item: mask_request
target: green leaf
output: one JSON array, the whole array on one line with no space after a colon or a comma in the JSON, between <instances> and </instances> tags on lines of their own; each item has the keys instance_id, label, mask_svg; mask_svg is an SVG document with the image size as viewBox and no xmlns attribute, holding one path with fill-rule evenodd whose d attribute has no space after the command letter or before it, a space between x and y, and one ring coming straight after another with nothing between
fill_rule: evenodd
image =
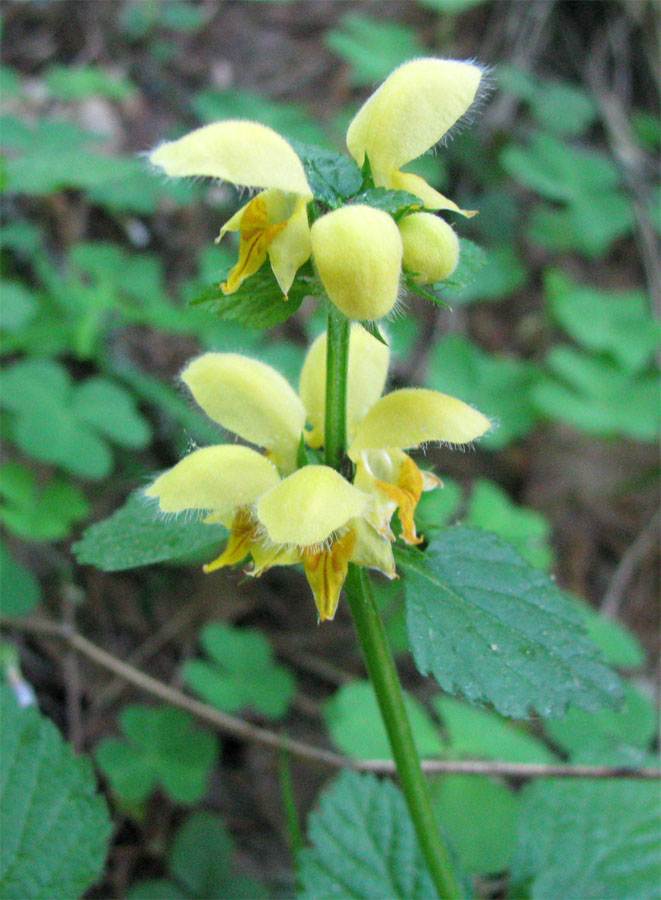
<instances>
[{"instance_id":1,"label":"green leaf","mask_svg":"<svg viewBox=\"0 0 661 900\"><path fill-rule=\"evenodd\" d=\"M435 490L423 493L420 501L416 509L416 521L419 522L424 533L430 529L438 530L451 522L456 516L462 504L462 490L460 485L451 479L443 478L443 486Z\"/></svg>"},{"instance_id":2,"label":"green leaf","mask_svg":"<svg viewBox=\"0 0 661 900\"><path fill-rule=\"evenodd\" d=\"M528 145L509 145L501 155L501 162L510 175L527 187L552 200L571 202L588 195L591 199L597 194L611 191L619 185L621 177L616 165L608 156L591 149L574 147L550 135L537 132L531 139Z\"/></svg>"},{"instance_id":3,"label":"green leaf","mask_svg":"<svg viewBox=\"0 0 661 900\"><path fill-rule=\"evenodd\" d=\"M628 234L632 226L631 204L625 195L611 192L594 196L586 200L576 200L570 207L557 209L542 203L535 206L526 228L526 236L531 243L553 252L579 252L593 259L601 258L609 249L612 242Z\"/></svg>"},{"instance_id":4,"label":"green leaf","mask_svg":"<svg viewBox=\"0 0 661 900\"><path fill-rule=\"evenodd\" d=\"M295 680L290 670L274 661L272 649L267 639L257 630L245 628L239 629L220 623L212 623L201 630L201 643L212 661L192 660L184 665L182 673L185 682L209 703L227 712L234 712L248 709L272 719L281 718L286 712L296 690Z\"/></svg>"},{"instance_id":5,"label":"green leaf","mask_svg":"<svg viewBox=\"0 0 661 900\"><path fill-rule=\"evenodd\" d=\"M485 479L478 479L473 486L466 519L466 524L494 532L512 544L521 555L535 566L547 570L552 566L554 557L549 541L551 532L550 522L545 516L535 510L520 506L512 502L504 491L494 483Z\"/></svg>"},{"instance_id":6,"label":"green leaf","mask_svg":"<svg viewBox=\"0 0 661 900\"><path fill-rule=\"evenodd\" d=\"M487 265L489 258L483 248L468 239L460 238L460 259L457 268L447 280L424 286L417 285L410 273L405 273L406 289L442 306L446 306L458 299L461 303L461 297L479 277L480 271Z\"/></svg>"},{"instance_id":7,"label":"green leaf","mask_svg":"<svg viewBox=\"0 0 661 900\"><path fill-rule=\"evenodd\" d=\"M536 781L525 787L522 793L517 848L512 869L513 897L527 897L533 900L568 897L585 900L652 900L658 897L661 878L661 823L659 817L658 783L629 780L553 779Z\"/></svg>"},{"instance_id":8,"label":"green leaf","mask_svg":"<svg viewBox=\"0 0 661 900\"><path fill-rule=\"evenodd\" d=\"M447 15L459 15L472 8L482 4L486 0L417 0L420 4Z\"/></svg>"},{"instance_id":9,"label":"green leaf","mask_svg":"<svg viewBox=\"0 0 661 900\"><path fill-rule=\"evenodd\" d=\"M390 759L392 755L389 742L371 682L355 680L344 685L323 705L323 716L334 743L342 752L354 758L381 759ZM444 749L439 729L422 706L409 695L405 693L405 703L419 754L424 757L440 756Z\"/></svg>"},{"instance_id":10,"label":"green leaf","mask_svg":"<svg viewBox=\"0 0 661 900\"><path fill-rule=\"evenodd\" d=\"M3 897L30 898L34 900L70 900L83 895L102 874L112 827L105 802L96 791L95 780L88 760L75 755L51 722L40 715L35 707L19 709L7 690L0 691L2 730L0 785L0 829L3 835L0 856L0 893Z\"/></svg>"},{"instance_id":11,"label":"green leaf","mask_svg":"<svg viewBox=\"0 0 661 900\"><path fill-rule=\"evenodd\" d=\"M91 379L80 385L72 385L66 370L54 361L27 359L16 363L4 373L0 402L17 415L11 434L16 444L27 454L40 461L58 465L81 477L99 479L109 474L112 467L112 454L103 437L134 448L144 447L150 440L151 432L147 424L138 414L132 397L122 388L103 379Z\"/></svg>"},{"instance_id":12,"label":"green leaf","mask_svg":"<svg viewBox=\"0 0 661 900\"><path fill-rule=\"evenodd\" d=\"M292 140L291 144L304 165L307 179L316 200L333 208L337 207L360 190L363 180L361 173L353 159L347 156L317 146Z\"/></svg>"},{"instance_id":13,"label":"green leaf","mask_svg":"<svg viewBox=\"0 0 661 900\"><path fill-rule=\"evenodd\" d=\"M2 585L1 602L1 611L3 616L11 617L28 615L41 601L41 589L38 581L32 572L14 559L2 542L0 546L0 581Z\"/></svg>"},{"instance_id":14,"label":"green leaf","mask_svg":"<svg viewBox=\"0 0 661 900\"><path fill-rule=\"evenodd\" d=\"M509 545L493 534L458 526L432 539L425 556L413 553L399 559L406 571L407 617L410 641L416 663L422 674L433 673L442 688L450 693L462 693L472 703L490 702L503 715L523 719L535 710L544 717L562 714L570 703L592 711L619 698L619 679L599 661L597 649L586 639L574 608L547 576L524 561Z\"/></svg>"},{"instance_id":15,"label":"green leaf","mask_svg":"<svg viewBox=\"0 0 661 900\"><path fill-rule=\"evenodd\" d=\"M210 285L192 301L194 306L198 306L219 317L255 328L270 328L287 320L297 311L305 296L313 292L313 285L303 280L300 276L296 278L289 292L288 298L284 297L269 264L264 264L256 273L244 281L236 291L230 294L224 294L219 284ZM221 276L223 283L229 274L229 266Z\"/></svg>"},{"instance_id":16,"label":"green leaf","mask_svg":"<svg viewBox=\"0 0 661 900\"><path fill-rule=\"evenodd\" d=\"M593 98L583 89L566 81L540 81L532 99L532 111L535 118L541 126L558 135L570 137L582 135L598 116L598 110Z\"/></svg>"},{"instance_id":17,"label":"green leaf","mask_svg":"<svg viewBox=\"0 0 661 900\"><path fill-rule=\"evenodd\" d=\"M579 710L570 710L564 718L556 720L548 720L545 724L545 730L554 743L571 754L591 749L608 751L623 745L637 746L643 749L647 748L658 731L657 713L653 701L631 685L625 685L625 704L616 710L607 710L589 714Z\"/></svg>"},{"instance_id":18,"label":"green leaf","mask_svg":"<svg viewBox=\"0 0 661 900\"><path fill-rule=\"evenodd\" d=\"M77 418L91 426L103 435L118 445L134 449L141 449L151 441L151 430L148 424L138 413L134 399L127 391L117 384L98 377L89 379L78 387L73 398L72 409Z\"/></svg>"},{"instance_id":19,"label":"green leaf","mask_svg":"<svg viewBox=\"0 0 661 900\"><path fill-rule=\"evenodd\" d=\"M34 295L29 289L19 282L4 279L3 286L2 305L0 323L0 329L12 333L19 331L35 318L38 310L38 302Z\"/></svg>"},{"instance_id":20,"label":"green leaf","mask_svg":"<svg viewBox=\"0 0 661 900\"><path fill-rule=\"evenodd\" d=\"M436 345L430 356L427 386L457 397L476 407L494 421L494 429L480 440L480 446L489 449L499 449L508 445L531 430L536 422L537 415L529 396L531 389L537 378L537 370L530 363L514 358L495 356L485 353L478 347L459 335L449 335Z\"/></svg>"},{"instance_id":21,"label":"green leaf","mask_svg":"<svg viewBox=\"0 0 661 900\"><path fill-rule=\"evenodd\" d=\"M235 850L233 842L221 818L215 814L204 810L193 813L179 829L172 844L168 857L168 871L172 878L136 882L127 894L128 900L180 900L184 898L204 898L210 900L254 900L265 896L263 888L252 879L236 874L233 864Z\"/></svg>"},{"instance_id":22,"label":"green leaf","mask_svg":"<svg viewBox=\"0 0 661 900\"><path fill-rule=\"evenodd\" d=\"M308 835L311 846L303 850L299 856L300 874L303 890L300 896L309 900L324 898L371 900L378 897L393 900L431 900L436 894L421 854L407 807L400 791L391 781L378 779L372 775L345 771L322 793L317 810L310 815L308 822Z\"/></svg>"},{"instance_id":23,"label":"green leaf","mask_svg":"<svg viewBox=\"0 0 661 900\"><path fill-rule=\"evenodd\" d=\"M212 122L224 119L242 118L260 122L272 128L288 140L301 141L312 144L323 145L327 143L327 138L323 130L311 117L303 105L274 100L256 92L233 89L228 91L203 90L192 99L192 107L204 122Z\"/></svg>"},{"instance_id":24,"label":"green leaf","mask_svg":"<svg viewBox=\"0 0 661 900\"><path fill-rule=\"evenodd\" d=\"M549 301L549 308L554 318L577 342L590 351L609 353L626 372L634 373L646 367L653 358L661 336L661 324L651 315L649 302L643 291L605 292L588 285L576 285L560 271L550 270L545 273L545 288Z\"/></svg>"},{"instance_id":25,"label":"green leaf","mask_svg":"<svg viewBox=\"0 0 661 900\"><path fill-rule=\"evenodd\" d=\"M656 440L661 413L658 402L658 376L656 371L633 376L625 373L611 361L586 354L566 345L554 345L547 359L548 373L531 389L531 399L539 414L568 423L583 432L608 436L623 435L637 441L651 442Z\"/></svg>"},{"instance_id":26,"label":"green leaf","mask_svg":"<svg viewBox=\"0 0 661 900\"><path fill-rule=\"evenodd\" d=\"M15 463L6 463L0 471L0 519L4 525L19 536L28 540L43 541L59 540L67 536L75 523L85 518L89 512L89 506L84 496L74 484L64 478L56 478L45 484L38 482L36 475L28 469Z\"/></svg>"},{"instance_id":27,"label":"green leaf","mask_svg":"<svg viewBox=\"0 0 661 900\"><path fill-rule=\"evenodd\" d=\"M441 719L449 740L447 754L453 757L462 758L494 759L515 763L550 763L558 761L556 755L540 740L521 727L491 711L474 707L458 699L438 694L432 702Z\"/></svg>"},{"instance_id":28,"label":"green leaf","mask_svg":"<svg viewBox=\"0 0 661 900\"><path fill-rule=\"evenodd\" d=\"M351 203L367 205L394 215L422 208L422 203L418 197L406 191L400 190L389 190L383 187L367 189L353 198Z\"/></svg>"},{"instance_id":29,"label":"green leaf","mask_svg":"<svg viewBox=\"0 0 661 900\"><path fill-rule=\"evenodd\" d=\"M490 248L488 254L481 248L463 238L461 242L462 254L458 268L446 281L438 283L442 296L453 305L464 305L478 301L497 301L508 298L525 286L528 280L528 272L512 245Z\"/></svg>"},{"instance_id":30,"label":"green leaf","mask_svg":"<svg viewBox=\"0 0 661 900\"><path fill-rule=\"evenodd\" d=\"M135 89L128 81L112 75L100 67L92 65L76 66L52 65L43 75L45 83L52 97L68 102L74 102L94 96L101 96L111 100L120 101L127 99L134 93Z\"/></svg>"},{"instance_id":31,"label":"green leaf","mask_svg":"<svg viewBox=\"0 0 661 900\"><path fill-rule=\"evenodd\" d=\"M463 869L471 874L484 875L505 871L509 867L514 850L518 809L518 798L508 786L483 777L456 775L430 781L430 786L433 804L439 820L447 831L452 846ZM489 812L476 815L476 811Z\"/></svg>"},{"instance_id":32,"label":"green leaf","mask_svg":"<svg viewBox=\"0 0 661 900\"><path fill-rule=\"evenodd\" d=\"M119 719L124 738L105 738L97 745L95 753L96 761L116 793L126 802L137 803L145 800L159 786L177 803L193 804L205 795L209 776L215 764L218 753L218 739L211 732L197 728L191 715L181 710L168 706L154 707L135 704L123 708Z\"/></svg>"},{"instance_id":33,"label":"green leaf","mask_svg":"<svg viewBox=\"0 0 661 900\"><path fill-rule=\"evenodd\" d=\"M72 549L81 564L94 565L106 571L118 571L161 562L180 561L188 557L206 554L211 558L227 535L226 529L220 525L214 525L192 520L188 516L164 517L139 491L131 495L126 503L108 518L89 527Z\"/></svg>"},{"instance_id":34,"label":"green leaf","mask_svg":"<svg viewBox=\"0 0 661 900\"><path fill-rule=\"evenodd\" d=\"M587 634L600 650L605 661L610 665L623 668L639 669L645 665L645 653L638 639L619 622L601 614L581 600L571 595L565 595L575 604L575 608L582 618Z\"/></svg>"},{"instance_id":35,"label":"green leaf","mask_svg":"<svg viewBox=\"0 0 661 900\"><path fill-rule=\"evenodd\" d=\"M425 50L414 30L409 27L368 17L358 12L349 12L342 17L340 27L327 32L325 40L330 49L351 64L353 84L372 87L374 83L382 80L403 62L425 54Z\"/></svg>"}]
</instances>

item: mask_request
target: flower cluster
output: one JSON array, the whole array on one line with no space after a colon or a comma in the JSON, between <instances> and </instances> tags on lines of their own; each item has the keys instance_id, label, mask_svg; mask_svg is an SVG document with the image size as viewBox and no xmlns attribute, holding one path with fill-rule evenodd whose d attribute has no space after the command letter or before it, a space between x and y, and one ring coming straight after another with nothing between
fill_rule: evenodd
<instances>
[{"instance_id":1,"label":"flower cluster","mask_svg":"<svg viewBox=\"0 0 661 900\"><path fill-rule=\"evenodd\" d=\"M213 421L251 445L227 444L197 449L155 480L146 491L165 513L203 511L206 522L224 523L231 533L222 555L204 567L207 572L249 560L247 574L258 575L273 566L302 564L322 620L333 619L350 562L395 577L393 517L398 515L400 539L409 544L420 543L413 514L423 492L440 486L438 477L420 468L406 452L431 442L468 444L489 430L490 420L467 404L437 391L405 388L383 395L389 364L389 348L357 323L349 331L346 413L347 463L340 472L322 463L326 421L327 337L324 333L310 346L301 372L299 395L277 371L257 360L230 353L207 353L188 364L181 377L198 404ZM349 152L375 187L407 192L419 201L397 221L387 212L358 200L325 212L316 201L310 227L308 213L313 197L302 162L285 139L259 123L231 120L205 126L152 152L151 161L173 176L211 176L260 191L222 227L220 238L227 230L240 233L239 258L221 289L234 292L269 259L276 280L286 296L300 268L311 256L329 300L349 319L372 320L388 315L396 300L403 266L422 284L446 278L458 263L459 245L454 231L433 211L461 209L403 167L436 144L473 103L483 72L471 63L422 58L399 67L357 112L346 135Z\"/></svg>"},{"instance_id":2,"label":"flower cluster","mask_svg":"<svg viewBox=\"0 0 661 900\"><path fill-rule=\"evenodd\" d=\"M404 451L435 440L465 445L483 434L491 425L486 417L459 400L429 389L401 389L382 396L389 363L389 349L356 323L350 333L347 397L348 453L356 471L352 481L325 465L312 463L299 467L301 437L315 450L324 443L326 335L321 335L309 348L300 377L300 397L278 372L258 360L232 353L207 353L190 363L181 375L195 400L213 421L263 451L233 443L196 449L147 488L146 494L157 499L162 512L205 511L207 522L226 524L231 535L221 556L204 567L207 572L252 559L247 574L259 575L271 566L302 564L322 620L333 618L350 562L379 570L392 579L395 575L391 521L396 512L401 524L401 539L410 544L419 543L413 516L422 493L440 485L439 478L419 468Z\"/></svg>"},{"instance_id":3,"label":"flower cluster","mask_svg":"<svg viewBox=\"0 0 661 900\"><path fill-rule=\"evenodd\" d=\"M419 209L396 222L387 212L358 201L325 213L309 225L307 206L314 199L302 162L288 142L270 128L252 121L230 120L204 126L178 140L161 145L150 156L151 162L172 176L209 176L260 191L223 226L219 239L228 231L240 232L239 259L221 288L227 294L235 291L269 259L276 280L286 297L299 268L312 256L327 295L349 319L376 320L388 314L396 302L402 265L422 285L448 278L458 263L459 243L451 227L431 211L450 210L471 216L416 175L401 169L437 144L473 104L484 72L473 63L427 58L412 61L399 67L366 102L352 120L347 133L347 149L360 167L368 161L373 184L377 187L408 192L419 200Z\"/></svg>"}]
</instances>

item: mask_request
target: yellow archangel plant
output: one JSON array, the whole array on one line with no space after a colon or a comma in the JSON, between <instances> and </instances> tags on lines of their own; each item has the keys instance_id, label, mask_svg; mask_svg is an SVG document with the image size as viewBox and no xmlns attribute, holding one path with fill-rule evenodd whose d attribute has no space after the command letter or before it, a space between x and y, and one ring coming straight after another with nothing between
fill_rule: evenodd
<instances>
[{"instance_id":1,"label":"yellow archangel plant","mask_svg":"<svg viewBox=\"0 0 661 900\"><path fill-rule=\"evenodd\" d=\"M299 467L302 435L313 450L324 444L326 335L321 335L310 347L300 376L300 397L279 373L264 363L233 353L207 353L191 362L181 376L198 404L216 423L265 452L234 443L197 449L155 480L145 493L157 499L162 512L205 511L205 522L223 523L232 531L224 552L204 569L208 572L252 558L248 574L259 575L272 566L302 564L322 620L333 619L350 562L382 571L388 578L396 577L390 523L395 511L400 517L403 541L418 543L413 514L422 492L440 486L439 478L419 468L404 451L429 442L469 443L488 431L490 420L465 403L436 391L403 388L381 397L387 376L389 349L358 325L353 325L350 335L347 399L348 455L356 466L353 481L327 466L313 463Z\"/></svg>"},{"instance_id":2,"label":"yellow archangel plant","mask_svg":"<svg viewBox=\"0 0 661 900\"><path fill-rule=\"evenodd\" d=\"M389 214L358 202L324 214L309 228L307 207L313 197L302 162L288 142L268 127L251 121L229 120L204 126L177 140L160 145L150 156L151 162L172 176L208 176L260 191L223 226L219 239L228 231L240 232L239 259L221 288L231 294L269 258L276 280L286 297L298 270L312 256L327 294L347 317L361 320L376 319L388 314L396 301L402 263L420 285L444 279L455 269L459 256L459 244L452 227L428 211L412 212L396 224ZM406 63L393 72L357 113L347 131L347 148L359 167L369 160L374 186L406 191L418 198L424 210L450 210L471 216L416 175L400 169L436 145L474 103L484 71L473 63L425 58Z\"/></svg>"}]
</instances>

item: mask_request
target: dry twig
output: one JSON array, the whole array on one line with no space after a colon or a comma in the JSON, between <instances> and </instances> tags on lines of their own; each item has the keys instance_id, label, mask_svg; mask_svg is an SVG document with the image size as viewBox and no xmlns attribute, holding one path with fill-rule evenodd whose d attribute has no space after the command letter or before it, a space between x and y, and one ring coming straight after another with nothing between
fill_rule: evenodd
<instances>
[{"instance_id":1,"label":"dry twig","mask_svg":"<svg viewBox=\"0 0 661 900\"><path fill-rule=\"evenodd\" d=\"M345 768L382 774L395 773L394 762L386 760L363 760L353 759L289 738L247 722L194 699L117 658L66 625L47 620L34 618L25 620L4 620L1 624L24 632L48 635L61 640L98 665L145 692L190 713L206 723L237 738L255 742L287 752L303 760L336 768ZM495 761L453 760L425 760L422 766L427 774L461 774L503 776L522 779L542 777L661 779L661 770L620 766L578 766L559 764L524 764Z\"/></svg>"}]
</instances>

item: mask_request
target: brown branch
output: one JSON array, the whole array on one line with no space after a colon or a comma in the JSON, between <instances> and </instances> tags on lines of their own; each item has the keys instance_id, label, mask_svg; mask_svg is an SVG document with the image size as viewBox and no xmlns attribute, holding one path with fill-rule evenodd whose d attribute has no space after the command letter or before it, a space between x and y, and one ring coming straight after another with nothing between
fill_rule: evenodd
<instances>
[{"instance_id":1,"label":"brown branch","mask_svg":"<svg viewBox=\"0 0 661 900\"><path fill-rule=\"evenodd\" d=\"M101 648L68 626L47 620L35 618L24 620L1 620L2 626L30 633L45 634L61 640L98 665L141 690L192 714L202 721L238 738L258 743L288 752L303 760L336 768L348 768L382 774L395 773L395 764L388 760L365 760L353 759L289 738L247 722L201 702L129 665ZM578 766L559 764L524 764L495 761L455 760L425 760L422 765L426 774L460 774L502 776L524 779L541 777L661 779L661 770L620 766Z\"/></svg>"}]
</instances>

